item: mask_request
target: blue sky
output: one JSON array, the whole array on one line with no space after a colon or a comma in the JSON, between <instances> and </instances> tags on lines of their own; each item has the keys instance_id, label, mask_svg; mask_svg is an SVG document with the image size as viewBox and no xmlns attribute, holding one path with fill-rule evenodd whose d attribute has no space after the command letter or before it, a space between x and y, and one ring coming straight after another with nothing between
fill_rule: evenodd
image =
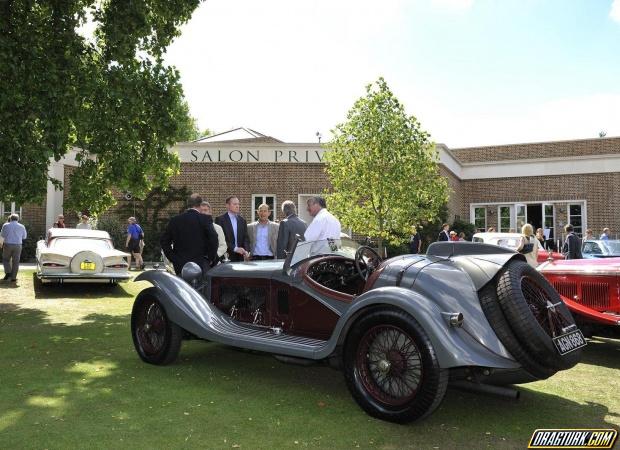
<instances>
[{"instance_id":1,"label":"blue sky","mask_svg":"<svg viewBox=\"0 0 620 450\"><path fill-rule=\"evenodd\" d=\"M328 0L301 1L279 0L211 0L201 5L169 51L167 60L179 69L190 108L200 125L218 132L239 126L249 127L289 142L313 142L318 130L329 140L329 130L346 118L346 112L364 92L364 86L382 75L409 113L416 116L435 141L457 147L597 137L602 129L610 136L620 136L620 63L617 54L620 44L620 0L534 0L418 0L414 1Z\"/></svg>"}]
</instances>

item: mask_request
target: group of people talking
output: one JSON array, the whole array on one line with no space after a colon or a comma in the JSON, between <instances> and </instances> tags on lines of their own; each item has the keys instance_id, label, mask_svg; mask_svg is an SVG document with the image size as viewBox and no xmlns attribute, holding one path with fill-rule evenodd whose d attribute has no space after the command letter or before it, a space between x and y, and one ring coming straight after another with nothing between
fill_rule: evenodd
<instances>
[{"instance_id":1,"label":"group of people talking","mask_svg":"<svg viewBox=\"0 0 620 450\"><path fill-rule=\"evenodd\" d=\"M240 202L237 196L229 196L226 200L226 212L213 219L211 205L198 194L192 194L187 201L188 210L171 218L160 240L163 252L174 267L175 273L180 274L183 267L187 262L195 262L205 271L223 261L238 261L283 259L292 248L298 238L310 241L320 240L329 238L338 239L341 234L341 223L327 210L324 198L319 196L310 197L307 201L307 211L314 218L309 226L298 216L295 204L289 200L282 202L281 209L285 218L278 223L270 219L271 211L270 206L264 203L257 207L257 220L249 224L240 214Z\"/></svg>"}]
</instances>

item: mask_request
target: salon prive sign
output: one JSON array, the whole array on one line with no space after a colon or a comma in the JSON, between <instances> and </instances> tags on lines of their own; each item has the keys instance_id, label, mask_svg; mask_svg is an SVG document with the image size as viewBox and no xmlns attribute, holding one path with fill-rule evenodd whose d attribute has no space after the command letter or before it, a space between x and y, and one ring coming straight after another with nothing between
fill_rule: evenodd
<instances>
[{"instance_id":1,"label":"salon prive sign","mask_svg":"<svg viewBox=\"0 0 620 450\"><path fill-rule=\"evenodd\" d=\"M181 162L206 163L317 163L323 162L323 157L324 149L317 145L251 146L221 146L209 145L208 147L188 143L190 144L179 144L174 150L178 152Z\"/></svg>"}]
</instances>

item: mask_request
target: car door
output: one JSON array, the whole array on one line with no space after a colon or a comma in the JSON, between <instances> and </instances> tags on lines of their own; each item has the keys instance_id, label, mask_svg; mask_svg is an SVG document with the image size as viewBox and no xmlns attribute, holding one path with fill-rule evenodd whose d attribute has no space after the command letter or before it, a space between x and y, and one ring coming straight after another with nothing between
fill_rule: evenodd
<instances>
[{"instance_id":1,"label":"car door","mask_svg":"<svg viewBox=\"0 0 620 450\"><path fill-rule=\"evenodd\" d=\"M308 289L302 289L303 284L294 282L288 283L278 280L272 280L269 310L270 314L271 326L282 328L287 334L296 335L326 340L330 337L339 318L339 314L322 302Z\"/></svg>"}]
</instances>

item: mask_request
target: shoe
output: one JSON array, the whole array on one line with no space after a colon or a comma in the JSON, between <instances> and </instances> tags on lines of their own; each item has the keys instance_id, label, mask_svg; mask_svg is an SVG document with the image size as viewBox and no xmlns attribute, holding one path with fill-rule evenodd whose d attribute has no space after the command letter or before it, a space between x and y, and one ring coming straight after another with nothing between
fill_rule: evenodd
<instances>
[{"instance_id":1,"label":"shoe","mask_svg":"<svg viewBox=\"0 0 620 450\"><path fill-rule=\"evenodd\" d=\"M9 281L13 282L17 282L17 279L12 279Z\"/></svg>"},{"instance_id":2,"label":"shoe","mask_svg":"<svg viewBox=\"0 0 620 450\"><path fill-rule=\"evenodd\" d=\"M2 279L5 280L9 280L10 276L9 274L5 274L4 278Z\"/></svg>"},{"instance_id":3,"label":"shoe","mask_svg":"<svg viewBox=\"0 0 620 450\"><path fill-rule=\"evenodd\" d=\"M143 264L140 266L140 270L144 270L145 268L145 264Z\"/></svg>"}]
</instances>

